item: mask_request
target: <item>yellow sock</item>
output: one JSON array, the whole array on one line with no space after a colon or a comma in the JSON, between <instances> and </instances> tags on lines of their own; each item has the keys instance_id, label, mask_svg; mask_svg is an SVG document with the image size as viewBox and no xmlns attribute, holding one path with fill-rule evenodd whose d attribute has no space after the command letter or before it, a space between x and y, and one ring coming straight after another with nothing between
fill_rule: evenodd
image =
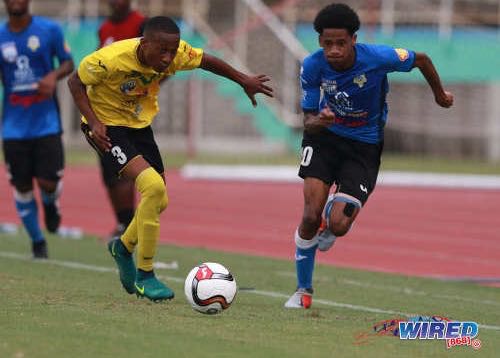
<instances>
[{"instance_id":1,"label":"yellow sock","mask_svg":"<svg viewBox=\"0 0 500 358\"><path fill-rule=\"evenodd\" d=\"M137 245L138 240L137 223L136 216L135 214L132 220L122 236L121 235L121 240L124 245L131 254ZM160 207L160 213L164 211L168 204L168 199L167 195L164 195Z\"/></svg>"},{"instance_id":2,"label":"yellow sock","mask_svg":"<svg viewBox=\"0 0 500 358\"><path fill-rule=\"evenodd\" d=\"M137 245L137 267L142 270L150 272L153 268L153 260L159 235L159 215L165 208L168 203L168 198L166 192L166 187L162 178L153 168L148 168L140 173L137 177L135 183L137 189L141 195L141 199L135 213L133 221L136 221ZM125 235L129 240L134 232L133 226L130 232L131 236Z\"/></svg>"}]
</instances>

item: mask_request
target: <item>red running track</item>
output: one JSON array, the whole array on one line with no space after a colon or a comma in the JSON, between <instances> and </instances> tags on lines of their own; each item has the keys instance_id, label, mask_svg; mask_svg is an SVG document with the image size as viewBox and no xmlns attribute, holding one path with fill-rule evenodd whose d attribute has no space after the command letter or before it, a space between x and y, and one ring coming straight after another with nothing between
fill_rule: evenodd
<instances>
[{"instance_id":1,"label":"red running track","mask_svg":"<svg viewBox=\"0 0 500 358\"><path fill-rule=\"evenodd\" d=\"M500 191L484 190L449 190L422 188L378 187L359 217L352 231L346 237L339 239L333 249L326 253L318 253L318 262L345 267L422 276L438 276L496 278L500 277ZM300 219L302 208L302 188L300 184L278 183L222 182L202 180L186 180L173 170L167 177L170 205L161 218L161 241L183 246L194 246L226 251L252 254L293 260L294 248L292 235ZM66 170L62 200L63 226L80 226L88 233L104 236L110 232L114 224L114 219L96 167L74 167ZM0 222L7 221L19 222L15 213L10 186L4 176L0 183Z\"/></svg>"}]
</instances>

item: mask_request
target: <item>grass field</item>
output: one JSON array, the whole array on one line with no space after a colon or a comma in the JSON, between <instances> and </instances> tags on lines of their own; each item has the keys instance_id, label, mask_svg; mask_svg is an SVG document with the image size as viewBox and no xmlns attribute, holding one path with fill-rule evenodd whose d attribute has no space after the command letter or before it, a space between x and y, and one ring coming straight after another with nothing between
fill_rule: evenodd
<instances>
[{"instance_id":1,"label":"grass field","mask_svg":"<svg viewBox=\"0 0 500 358\"><path fill-rule=\"evenodd\" d=\"M408 171L441 173L476 174L500 174L500 164L477 160L459 158L453 159L449 158L411 155L399 155L388 153L383 153L381 170L393 170ZM183 153L165 152L163 156L167 169L178 168L182 167L185 163L206 164L224 164L228 165L241 164L274 165L288 165L297 166L300 161L298 155L288 154L268 155L246 154L248 155L210 154L201 154L192 158ZM89 149L74 149L66 151L67 165L98 165L95 156Z\"/></svg>"},{"instance_id":2,"label":"grass field","mask_svg":"<svg viewBox=\"0 0 500 358\"><path fill-rule=\"evenodd\" d=\"M179 268L174 270L156 270L172 287L178 296L171 302L156 304L127 295L120 285L112 260L107 254L104 244L95 238L86 237L82 240L70 240L49 236L50 261L34 261L29 258L29 241L25 234L14 235L0 234L0 357L385 357L394 356L421 357L458 356L498 357L500 346L500 289L470 284L374 273L318 265L315 276L315 300L311 310L284 310L283 303L295 286L293 262L171 246L160 246L157 260L164 262L177 261ZM481 324L478 337L483 344L479 351L469 347L457 347L447 350L444 341L402 341L392 336L375 336L372 332L373 324L385 320L406 315L440 315L459 320L475 321ZM240 288L236 301L230 309L219 316L205 316L194 311L188 306L183 293L183 279L193 266L204 261L221 262L232 270ZM366 336L364 340L356 339L360 335Z\"/></svg>"}]
</instances>

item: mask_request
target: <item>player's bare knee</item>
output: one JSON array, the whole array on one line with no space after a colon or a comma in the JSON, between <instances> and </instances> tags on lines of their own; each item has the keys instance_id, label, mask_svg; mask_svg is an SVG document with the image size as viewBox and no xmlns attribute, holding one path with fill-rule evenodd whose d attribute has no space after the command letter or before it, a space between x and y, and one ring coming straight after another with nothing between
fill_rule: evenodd
<instances>
[{"instance_id":1,"label":"player's bare knee","mask_svg":"<svg viewBox=\"0 0 500 358\"><path fill-rule=\"evenodd\" d=\"M339 220L334 220L334 221L330 223L330 227L329 228L332 233L337 237L340 237L346 235L349 230L351 226L352 222L353 221L347 218L343 218Z\"/></svg>"},{"instance_id":2,"label":"player's bare knee","mask_svg":"<svg viewBox=\"0 0 500 358\"><path fill-rule=\"evenodd\" d=\"M47 180L45 179L37 178L37 181L40 188L41 189L46 192L51 193L56 191L58 186L58 181Z\"/></svg>"},{"instance_id":3,"label":"player's bare knee","mask_svg":"<svg viewBox=\"0 0 500 358\"><path fill-rule=\"evenodd\" d=\"M354 221L360 210L361 204L357 201L345 196L339 195L334 200L334 206L330 217L329 228L332 233L337 237L344 236L350 229Z\"/></svg>"}]
</instances>

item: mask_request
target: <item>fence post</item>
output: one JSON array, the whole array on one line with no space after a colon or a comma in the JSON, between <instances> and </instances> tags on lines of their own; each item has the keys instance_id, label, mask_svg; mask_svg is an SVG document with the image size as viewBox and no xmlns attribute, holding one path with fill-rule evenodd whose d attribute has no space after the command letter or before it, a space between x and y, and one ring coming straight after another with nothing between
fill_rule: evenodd
<instances>
[{"instance_id":1,"label":"fence post","mask_svg":"<svg viewBox=\"0 0 500 358\"><path fill-rule=\"evenodd\" d=\"M487 139L487 157L489 161L493 161L497 162L500 161L500 101L498 100L500 97L500 82L494 82L490 84L490 89L488 92L490 93L489 104L490 102L490 107L487 124L485 128L487 131L486 135Z\"/></svg>"}]
</instances>

